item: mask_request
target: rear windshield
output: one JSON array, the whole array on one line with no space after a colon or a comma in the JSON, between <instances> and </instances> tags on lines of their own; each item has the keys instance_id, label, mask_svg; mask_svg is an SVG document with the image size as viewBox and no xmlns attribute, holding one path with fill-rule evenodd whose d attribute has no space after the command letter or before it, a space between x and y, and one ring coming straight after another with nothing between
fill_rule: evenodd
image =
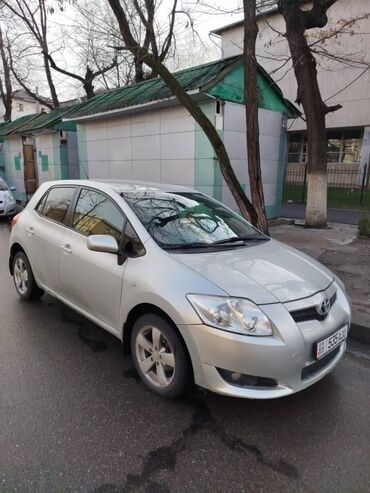
<instances>
[{"instance_id":1,"label":"rear windshield","mask_svg":"<svg viewBox=\"0 0 370 493\"><path fill-rule=\"evenodd\" d=\"M225 207L220 203L205 195L194 192L179 193L153 192L124 192L120 193L133 210L154 240L162 247L183 246L194 244L203 245L211 245L221 241L244 239L265 239L266 237L240 216Z\"/></svg>"}]
</instances>

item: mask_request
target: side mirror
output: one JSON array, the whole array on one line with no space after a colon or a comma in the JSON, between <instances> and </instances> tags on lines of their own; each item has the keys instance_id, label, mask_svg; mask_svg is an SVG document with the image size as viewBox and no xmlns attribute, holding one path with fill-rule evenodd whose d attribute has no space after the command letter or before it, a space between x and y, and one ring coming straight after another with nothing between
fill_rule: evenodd
<instances>
[{"instance_id":1,"label":"side mirror","mask_svg":"<svg viewBox=\"0 0 370 493\"><path fill-rule=\"evenodd\" d=\"M94 251L112 253L118 253L118 245L116 240L113 236L107 235L92 235L88 237L87 246L88 249Z\"/></svg>"},{"instance_id":2,"label":"side mirror","mask_svg":"<svg viewBox=\"0 0 370 493\"><path fill-rule=\"evenodd\" d=\"M16 187L15 186L10 186L9 188L11 192L12 190L12 192L16 190Z\"/></svg>"}]
</instances>

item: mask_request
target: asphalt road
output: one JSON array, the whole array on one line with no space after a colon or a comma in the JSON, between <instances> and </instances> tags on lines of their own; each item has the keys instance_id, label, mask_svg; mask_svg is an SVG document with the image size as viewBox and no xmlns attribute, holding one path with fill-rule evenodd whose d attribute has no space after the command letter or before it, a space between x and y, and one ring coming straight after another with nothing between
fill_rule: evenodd
<instances>
[{"instance_id":1,"label":"asphalt road","mask_svg":"<svg viewBox=\"0 0 370 493\"><path fill-rule=\"evenodd\" d=\"M351 345L345 358L331 375L307 390L290 397L271 401L250 401L227 398L196 390L180 401L172 402L157 398L138 381L128 358L123 359L119 341L74 313L47 295L36 303L25 303L18 300L7 269L7 245L9 233L5 222L1 222L0 231L0 492L98 492L102 493L135 491L156 492L230 492L296 491L313 492L368 492L370 487L370 352L367 346Z\"/></svg>"},{"instance_id":2,"label":"asphalt road","mask_svg":"<svg viewBox=\"0 0 370 493\"><path fill-rule=\"evenodd\" d=\"M327 210L328 216L328 221L331 222L345 224L352 224L357 225L363 213L359 210L351 209L331 208ZM304 219L306 206L305 204L291 203L286 203L282 205L281 216L284 217L294 219Z\"/></svg>"}]
</instances>

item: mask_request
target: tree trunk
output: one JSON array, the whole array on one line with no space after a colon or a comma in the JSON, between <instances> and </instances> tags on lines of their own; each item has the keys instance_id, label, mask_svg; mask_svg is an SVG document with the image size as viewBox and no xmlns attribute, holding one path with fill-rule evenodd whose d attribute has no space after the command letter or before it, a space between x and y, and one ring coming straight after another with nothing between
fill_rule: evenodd
<instances>
[{"instance_id":1,"label":"tree trunk","mask_svg":"<svg viewBox=\"0 0 370 493\"><path fill-rule=\"evenodd\" d=\"M4 121L11 121L12 113L12 96L11 94L9 95L5 93L4 96L6 97L2 98L2 99L4 106L5 111L3 117Z\"/></svg>"},{"instance_id":2,"label":"tree trunk","mask_svg":"<svg viewBox=\"0 0 370 493\"><path fill-rule=\"evenodd\" d=\"M159 75L172 92L200 126L204 132L213 148L220 165L221 172L241 212L244 217L251 220L253 224L257 226L256 221L257 216L254 207L245 194L238 180L232 167L225 147L223 142L214 126L204 113L197 103L192 99L171 73L160 60L156 59L153 55L139 45L131 34L130 27L124 12L120 4L119 0L108 0L111 7L117 19L122 37L126 47L136 58L141 60L150 67L155 74Z\"/></svg>"},{"instance_id":3,"label":"tree trunk","mask_svg":"<svg viewBox=\"0 0 370 493\"><path fill-rule=\"evenodd\" d=\"M247 143L247 147L248 169L252 202L257 216L255 220L260 230L268 235L268 229L265 211L264 195L262 182L260 156L259 139L258 104L257 71L257 63L255 53L258 30L256 19L256 0L244 0L244 69L246 123L247 131L246 135Z\"/></svg>"},{"instance_id":4,"label":"tree trunk","mask_svg":"<svg viewBox=\"0 0 370 493\"><path fill-rule=\"evenodd\" d=\"M3 38L2 31L0 27L0 51L3 69L4 83L0 78L0 92L5 111L3 117L4 121L10 121L12 114L12 98L13 94L12 89L12 84L10 74L10 67L8 59L6 55Z\"/></svg>"},{"instance_id":5,"label":"tree trunk","mask_svg":"<svg viewBox=\"0 0 370 493\"><path fill-rule=\"evenodd\" d=\"M298 86L297 103L302 104L306 119L308 152L307 177L308 182L305 226L323 228L327 226L327 168L326 145L326 132L325 117L328 112L337 110L341 106L327 107L322 100L317 78L316 61L309 47L305 33L306 29L314 27L322 27L327 23L326 11L333 2L328 2L326 6L319 5L322 10L314 11L313 17L310 12L304 13L297 3L289 0L279 0L281 11L286 23L286 34L291 54L295 74Z\"/></svg>"},{"instance_id":6,"label":"tree trunk","mask_svg":"<svg viewBox=\"0 0 370 493\"><path fill-rule=\"evenodd\" d=\"M83 84L83 87L86 93L87 99L89 99L95 96L94 86L93 85L94 75L92 71L88 65L86 68L85 76Z\"/></svg>"},{"instance_id":7,"label":"tree trunk","mask_svg":"<svg viewBox=\"0 0 370 493\"><path fill-rule=\"evenodd\" d=\"M59 102L57 94L54 83L52 78L50 66L49 61L47 54L43 54L44 61L44 65L46 76L47 79L54 108L58 108L59 106ZM47 51L44 52L47 53Z\"/></svg>"},{"instance_id":8,"label":"tree trunk","mask_svg":"<svg viewBox=\"0 0 370 493\"><path fill-rule=\"evenodd\" d=\"M135 77L135 82L137 83L141 82L145 80L144 77L143 62L137 59L137 57L134 58Z\"/></svg>"}]
</instances>

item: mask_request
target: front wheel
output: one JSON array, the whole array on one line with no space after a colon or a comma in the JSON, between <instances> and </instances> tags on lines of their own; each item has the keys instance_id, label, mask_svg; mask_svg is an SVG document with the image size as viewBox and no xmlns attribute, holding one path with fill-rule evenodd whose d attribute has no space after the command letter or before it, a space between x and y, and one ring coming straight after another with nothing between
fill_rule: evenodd
<instances>
[{"instance_id":1,"label":"front wheel","mask_svg":"<svg viewBox=\"0 0 370 493\"><path fill-rule=\"evenodd\" d=\"M24 252L20 251L14 256L13 261L13 277L16 290L19 296L24 300L28 301L40 298L44 293L44 291L38 287L35 281L31 267L27 257Z\"/></svg>"},{"instance_id":2,"label":"front wheel","mask_svg":"<svg viewBox=\"0 0 370 493\"><path fill-rule=\"evenodd\" d=\"M142 380L147 387L158 395L168 398L174 398L182 394L190 382L191 370L189 359L181 339L176 330L167 320L156 314L142 315L135 323L132 331L131 342L131 351L133 360L136 368Z\"/></svg>"}]
</instances>

